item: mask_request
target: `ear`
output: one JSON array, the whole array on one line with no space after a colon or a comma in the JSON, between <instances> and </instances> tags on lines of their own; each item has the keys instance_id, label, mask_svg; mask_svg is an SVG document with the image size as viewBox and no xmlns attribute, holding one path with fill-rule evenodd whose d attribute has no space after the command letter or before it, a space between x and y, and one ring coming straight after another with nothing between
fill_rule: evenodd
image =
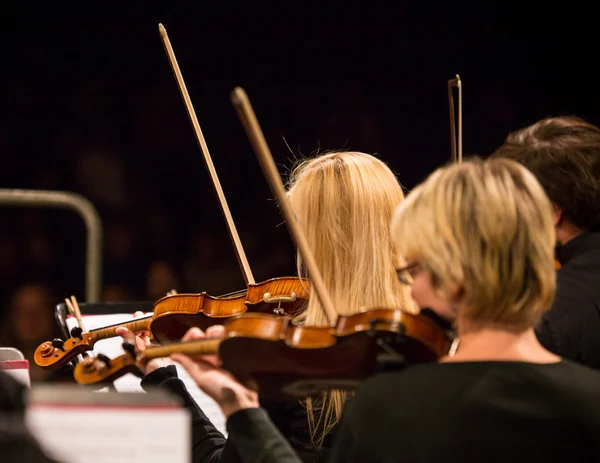
<instances>
[{"instance_id":1,"label":"ear","mask_svg":"<svg viewBox=\"0 0 600 463\"><path fill-rule=\"evenodd\" d=\"M554 225L556 226L560 224L560 223L563 219L563 211L557 204L553 203L552 204L554 211Z\"/></svg>"}]
</instances>

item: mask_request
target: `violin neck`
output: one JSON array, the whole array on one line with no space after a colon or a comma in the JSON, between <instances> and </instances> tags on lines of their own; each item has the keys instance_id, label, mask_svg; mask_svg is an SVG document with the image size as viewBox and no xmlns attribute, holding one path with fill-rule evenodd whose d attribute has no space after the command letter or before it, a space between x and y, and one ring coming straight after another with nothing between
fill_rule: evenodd
<instances>
[{"instance_id":1,"label":"violin neck","mask_svg":"<svg viewBox=\"0 0 600 463\"><path fill-rule=\"evenodd\" d=\"M204 339L202 340L180 343L176 343L163 346L151 347L144 350L143 355L146 359L152 359L156 358L167 357L175 353L183 354L193 356L217 354L221 339Z\"/></svg>"},{"instance_id":2,"label":"violin neck","mask_svg":"<svg viewBox=\"0 0 600 463\"><path fill-rule=\"evenodd\" d=\"M116 333L116 329L120 327L128 328L131 331L135 333L149 330L151 319L152 321L152 315L138 318L129 322L121 323L89 331L89 335L91 343L101 340L117 336Z\"/></svg>"}]
</instances>

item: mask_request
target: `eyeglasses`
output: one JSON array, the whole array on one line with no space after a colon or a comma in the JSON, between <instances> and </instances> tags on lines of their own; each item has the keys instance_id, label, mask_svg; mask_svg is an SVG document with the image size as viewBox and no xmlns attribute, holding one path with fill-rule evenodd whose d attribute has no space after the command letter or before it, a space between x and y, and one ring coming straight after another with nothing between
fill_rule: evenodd
<instances>
[{"instance_id":1,"label":"eyeglasses","mask_svg":"<svg viewBox=\"0 0 600 463\"><path fill-rule=\"evenodd\" d=\"M395 270L398 278L400 282L406 285L412 285L415 277L417 273L423 269L422 265L419 263L412 263L404 267Z\"/></svg>"}]
</instances>

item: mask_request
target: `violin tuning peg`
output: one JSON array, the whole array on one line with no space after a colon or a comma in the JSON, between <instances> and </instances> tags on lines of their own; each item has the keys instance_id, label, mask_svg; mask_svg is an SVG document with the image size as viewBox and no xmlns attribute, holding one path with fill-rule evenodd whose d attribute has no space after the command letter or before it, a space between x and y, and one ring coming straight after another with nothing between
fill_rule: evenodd
<instances>
[{"instance_id":1,"label":"violin tuning peg","mask_svg":"<svg viewBox=\"0 0 600 463\"><path fill-rule=\"evenodd\" d=\"M58 338L54 338L52 342L52 346L57 349L63 350L64 345L64 341Z\"/></svg>"},{"instance_id":2,"label":"violin tuning peg","mask_svg":"<svg viewBox=\"0 0 600 463\"><path fill-rule=\"evenodd\" d=\"M82 335L83 331L82 327L76 326L72 328L70 332L72 338L76 338L83 339Z\"/></svg>"}]
</instances>

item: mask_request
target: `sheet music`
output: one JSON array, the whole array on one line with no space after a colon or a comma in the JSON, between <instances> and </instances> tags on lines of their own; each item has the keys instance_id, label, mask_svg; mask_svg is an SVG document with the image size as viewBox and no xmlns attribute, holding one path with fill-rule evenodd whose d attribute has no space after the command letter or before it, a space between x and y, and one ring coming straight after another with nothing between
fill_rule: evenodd
<instances>
[{"instance_id":1,"label":"sheet music","mask_svg":"<svg viewBox=\"0 0 600 463\"><path fill-rule=\"evenodd\" d=\"M147 394L120 394L114 392L107 394L97 394L85 389L74 390L63 386L42 386L44 398L40 398L38 392L39 386L34 386L26 414L27 425L47 454L64 463L165 463L189 463L191 459L191 438L190 413L185 409L172 406L166 395L161 399L158 394L148 394L150 400L139 400Z\"/></svg>"},{"instance_id":2,"label":"sheet music","mask_svg":"<svg viewBox=\"0 0 600 463\"><path fill-rule=\"evenodd\" d=\"M183 381L189 393L218 430L227 436L225 424L226 420L220 408L215 401L198 388L196 384L183 367L179 364L175 364L179 378ZM95 329L132 320L132 314L112 314L108 315L91 315L82 317L84 325L87 330ZM116 337L99 341L95 344L93 352L95 356L100 353L112 358L123 354L122 343L122 337ZM113 382L115 389L119 392L145 392L140 385L141 379L132 374L127 374ZM68 317L67 322L69 330L78 323L73 317ZM97 392L107 392L109 388L103 388Z\"/></svg>"}]
</instances>

